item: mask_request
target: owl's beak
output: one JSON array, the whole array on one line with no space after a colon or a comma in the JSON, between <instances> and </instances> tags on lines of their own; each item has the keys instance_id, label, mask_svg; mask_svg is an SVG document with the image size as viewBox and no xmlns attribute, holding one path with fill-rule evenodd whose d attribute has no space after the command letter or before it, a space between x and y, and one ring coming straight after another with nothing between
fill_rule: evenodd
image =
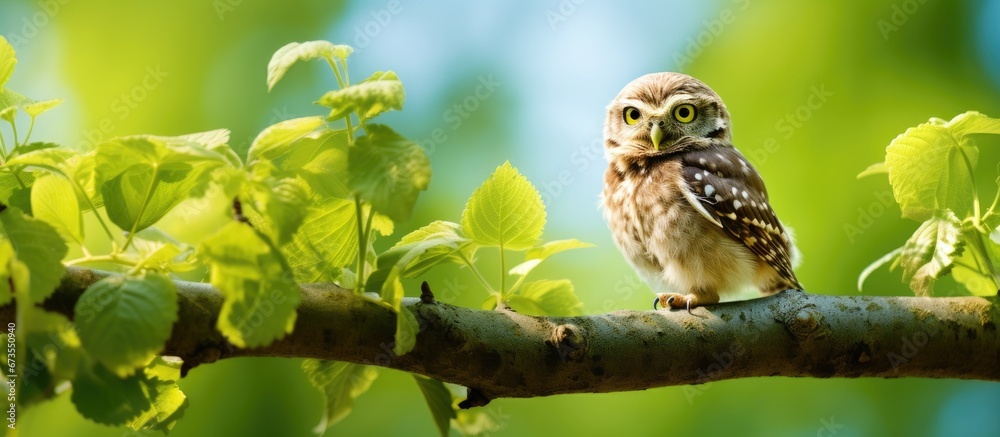
<instances>
[{"instance_id":1,"label":"owl's beak","mask_svg":"<svg viewBox=\"0 0 1000 437\"><path fill-rule=\"evenodd\" d=\"M663 137L663 131L659 124L653 124L650 133L650 137L653 144L655 150L659 151L660 144Z\"/></svg>"}]
</instances>

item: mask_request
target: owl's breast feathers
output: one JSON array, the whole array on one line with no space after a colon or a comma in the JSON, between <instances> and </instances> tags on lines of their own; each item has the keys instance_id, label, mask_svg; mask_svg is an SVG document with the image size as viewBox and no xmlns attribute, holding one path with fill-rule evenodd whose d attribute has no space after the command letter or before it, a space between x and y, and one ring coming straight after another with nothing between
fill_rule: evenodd
<instances>
[{"instance_id":1,"label":"owl's breast feathers","mask_svg":"<svg viewBox=\"0 0 1000 437\"><path fill-rule=\"evenodd\" d=\"M759 258L771 266L791 288L802 289L794 274L791 263L791 240L768 202L768 195L762 178L741 153L731 146L716 143L706 148L685 152L675 155L681 162L684 180L690 190L687 200L707 219L719 226L732 238L742 243Z\"/></svg>"}]
</instances>

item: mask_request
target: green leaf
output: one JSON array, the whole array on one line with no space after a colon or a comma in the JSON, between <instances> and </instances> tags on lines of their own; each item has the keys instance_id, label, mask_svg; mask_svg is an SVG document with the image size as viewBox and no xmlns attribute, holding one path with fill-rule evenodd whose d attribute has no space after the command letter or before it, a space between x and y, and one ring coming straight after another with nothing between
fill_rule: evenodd
<instances>
[{"instance_id":1,"label":"green leaf","mask_svg":"<svg viewBox=\"0 0 1000 437\"><path fill-rule=\"evenodd\" d=\"M62 234L72 240L77 244L83 244L83 228L82 215L72 182L62 176L52 175L46 175L36 180L32 187L31 196L32 211L35 217L49 224Z\"/></svg>"},{"instance_id":2,"label":"green leaf","mask_svg":"<svg viewBox=\"0 0 1000 437\"><path fill-rule=\"evenodd\" d=\"M2 115L9 109L16 110L16 107L28 100L25 96L6 88L0 86L0 118L7 119ZM9 117L13 118L13 112Z\"/></svg>"},{"instance_id":3,"label":"green leaf","mask_svg":"<svg viewBox=\"0 0 1000 437\"><path fill-rule=\"evenodd\" d=\"M11 76L17 62L15 51L14 49L3 36L0 36L0 87L4 86Z\"/></svg>"},{"instance_id":4,"label":"green leaf","mask_svg":"<svg viewBox=\"0 0 1000 437\"><path fill-rule=\"evenodd\" d=\"M948 209L963 217L969 215L972 205L973 181L969 171L975 167L978 157L978 149L967 135L981 133L1000 133L1000 120L992 119L980 113L971 111L955 117L948 123L936 118L908 130L894 139L886 149L886 165L895 198L901 207L903 217L921 221L929 219L937 213Z\"/></svg>"},{"instance_id":5,"label":"green leaf","mask_svg":"<svg viewBox=\"0 0 1000 437\"><path fill-rule=\"evenodd\" d=\"M973 134L1000 134L1000 119L991 118L983 114L976 111L969 111L955 117L950 121L946 125L952 133L958 136L963 136Z\"/></svg>"},{"instance_id":6,"label":"green leaf","mask_svg":"<svg viewBox=\"0 0 1000 437\"><path fill-rule=\"evenodd\" d=\"M962 284L971 295L980 296L992 296L996 295L998 291L996 283L991 279L988 273L984 274L965 266L977 266L978 262L974 253L972 250L965 250L957 259L951 273L956 282ZM997 250L996 245L991 245L988 249L994 252L993 256Z\"/></svg>"},{"instance_id":7,"label":"green leaf","mask_svg":"<svg viewBox=\"0 0 1000 437\"><path fill-rule=\"evenodd\" d=\"M903 280L909 282L911 288L917 295L926 296L931 294L935 280L950 272L956 258L960 256L964 248L964 241L961 234L961 222L950 210L933 217L922 224L907 241L892 268L903 266Z\"/></svg>"},{"instance_id":8,"label":"green leaf","mask_svg":"<svg viewBox=\"0 0 1000 437\"><path fill-rule=\"evenodd\" d=\"M452 403L453 400L450 392L446 386L440 381L420 375L413 374L414 379L421 391L427 403L439 432L442 437L448 437L450 426L450 421L458 417Z\"/></svg>"},{"instance_id":9,"label":"green leaf","mask_svg":"<svg viewBox=\"0 0 1000 437\"><path fill-rule=\"evenodd\" d=\"M248 165L258 160L274 160L289 153L295 143L326 124L322 116L311 116L281 121L266 128L255 138L248 152Z\"/></svg>"},{"instance_id":10,"label":"green leaf","mask_svg":"<svg viewBox=\"0 0 1000 437\"><path fill-rule=\"evenodd\" d=\"M331 198L309 205L306 210L306 215L297 233L294 234L291 242L283 248L285 255L297 281L302 282L332 282L336 280L336 272L341 268L349 265L356 260L358 245L357 226L354 202L342 199Z\"/></svg>"},{"instance_id":11,"label":"green leaf","mask_svg":"<svg viewBox=\"0 0 1000 437\"><path fill-rule=\"evenodd\" d=\"M9 167L24 168L37 167L53 173L66 175L65 169L66 163L78 153L70 149L58 147L48 147L42 149L25 152L9 159L6 164Z\"/></svg>"},{"instance_id":12,"label":"green leaf","mask_svg":"<svg viewBox=\"0 0 1000 437\"><path fill-rule=\"evenodd\" d=\"M393 347L394 355L401 356L409 352L415 347L416 337L419 331L419 323L413 313L405 307L400 306L397 311L396 328ZM402 292L402 286L397 278L392 285Z\"/></svg>"},{"instance_id":13,"label":"green leaf","mask_svg":"<svg viewBox=\"0 0 1000 437\"><path fill-rule=\"evenodd\" d=\"M540 237L545 223L545 210L539 193L529 181L506 161L475 191L469 200L462 215L462 228L466 236L481 246L492 247L498 246L502 249L522 250L531 248Z\"/></svg>"},{"instance_id":14,"label":"green leaf","mask_svg":"<svg viewBox=\"0 0 1000 437\"><path fill-rule=\"evenodd\" d=\"M121 228L127 230L141 230L155 223L181 201L203 194L215 169L231 165L231 160L224 152L229 148L198 142L216 135L195 134L181 137L165 137L146 135L114 138L98 145L94 155L97 186L103 181L101 189L109 219Z\"/></svg>"},{"instance_id":15,"label":"green leaf","mask_svg":"<svg viewBox=\"0 0 1000 437\"><path fill-rule=\"evenodd\" d=\"M398 222L408 219L415 204L420 192L426 190L431 176L429 160L421 147L399 135L391 129L382 125L368 125L368 135L360 138L356 145L349 150L348 184L350 188L379 212Z\"/></svg>"},{"instance_id":16,"label":"green leaf","mask_svg":"<svg viewBox=\"0 0 1000 437\"><path fill-rule=\"evenodd\" d=\"M26 337L27 354L24 358L27 364L23 369L19 396L21 403L25 406L57 396L57 388L66 381L74 379L78 368L84 359L84 355L74 324L61 314L46 311L30 305L24 315L20 333Z\"/></svg>"},{"instance_id":17,"label":"green leaf","mask_svg":"<svg viewBox=\"0 0 1000 437\"><path fill-rule=\"evenodd\" d=\"M172 429L183 414L188 404L186 397L176 383L180 380L182 361L177 357L156 357L144 370L143 388L145 396L150 401L150 407L128 422L127 426L135 431L148 430L159 430L165 433Z\"/></svg>"},{"instance_id":18,"label":"green leaf","mask_svg":"<svg viewBox=\"0 0 1000 437\"><path fill-rule=\"evenodd\" d=\"M350 194L346 185L347 173L347 152L348 136L346 130L333 130L326 128L322 117L308 117L299 119L290 120L273 125L260 134L251 147L249 163L252 167L267 161L276 171L274 177L300 177L309 185L313 192L324 197L346 198Z\"/></svg>"},{"instance_id":19,"label":"green leaf","mask_svg":"<svg viewBox=\"0 0 1000 437\"><path fill-rule=\"evenodd\" d=\"M576 239L567 239L548 242L528 250L525 256L525 261L509 270L509 274L514 275L526 276L544 260L553 255L564 251L582 248L594 247L593 244L582 242Z\"/></svg>"},{"instance_id":20,"label":"green leaf","mask_svg":"<svg viewBox=\"0 0 1000 437\"><path fill-rule=\"evenodd\" d=\"M361 82L339 90L331 91L322 96L316 103L332 108L327 120L335 120L344 118L352 112L356 113L364 119L369 119L390 110L401 110L405 97L403 86L396 74L392 70L384 72L378 72Z\"/></svg>"},{"instance_id":21,"label":"green leaf","mask_svg":"<svg viewBox=\"0 0 1000 437\"><path fill-rule=\"evenodd\" d=\"M66 244L53 227L44 222L28 216L24 214L17 208L10 207L0 210L0 223L16 254L17 258L27 266L30 272L29 286L30 302L35 303L41 303L53 292L60 281L65 269L61 261L68 251Z\"/></svg>"},{"instance_id":22,"label":"green leaf","mask_svg":"<svg viewBox=\"0 0 1000 437\"><path fill-rule=\"evenodd\" d=\"M27 265L17 259L14 249L9 240L5 239L0 239L0 306L6 305L17 292L29 289L29 283L30 273Z\"/></svg>"},{"instance_id":23,"label":"green leaf","mask_svg":"<svg viewBox=\"0 0 1000 437\"><path fill-rule=\"evenodd\" d=\"M296 318L296 308L301 299L301 293L286 262L279 252L248 225L240 222L230 222L214 235L202 242L201 256L210 266L211 283L224 295L224 301L218 320L217 327L232 344L242 348L263 346L283 337L292 331Z\"/></svg>"},{"instance_id":24,"label":"green leaf","mask_svg":"<svg viewBox=\"0 0 1000 437\"><path fill-rule=\"evenodd\" d=\"M86 351L106 368L121 377L131 375L139 368L147 365L163 347L177 318L178 309L176 288L170 279L158 273L146 273L137 277L110 276L91 285L79 298L74 309L74 320L77 324L80 339Z\"/></svg>"},{"instance_id":25,"label":"green leaf","mask_svg":"<svg viewBox=\"0 0 1000 437\"><path fill-rule=\"evenodd\" d=\"M58 148L61 147L57 144L49 142L42 142L36 141L31 143L23 144L17 148L17 154L12 154L9 158L23 154L35 151ZM67 149L71 151L73 150Z\"/></svg>"},{"instance_id":26,"label":"green leaf","mask_svg":"<svg viewBox=\"0 0 1000 437\"><path fill-rule=\"evenodd\" d=\"M347 188L348 164L347 135L346 131L325 130L312 133L303 138L295 144L295 148L283 159L274 161L285 171L291 172L306 181L314 193L326 197L347 198L351 191Z\"/></svg>"},{"instance_id":27,"label":"green leaf","mask_svg":"<svg viewBox=\"0 0 1000 437\"><path fill-rule=\"evenodd\" d=\"M855 177L858 179L872 175L883 174L887 174L888 170L884 162L880 162L871 165L864 170Z\"/></svg>"},{"instance_id":28,"label":"green leaf","mask_svg":"<svg viewBox=\"0 0 1000 437\"><path fill-rule=\"evenodd\" d=\"M432 240L437 241L438 244L430 247L424 248L424 252L411 261L401 273L402 277L418 277L439 263L448 261L458 264L464 263L462 257L472 260L476 246L468 239L461 235L461 226L455 223L443 221L435 221L404 236L393 248L396 248Z\"/></svg>"},{"instance_id":29,"label":"green leaf","mask_svg":"<svg viewBox=\"0 0 1000 437\"><path fill-rule=\"evenodd\" d=\"M378 375L376 367L366 365L333 361L305 359L302 366L312 385L320 390L324 397L325 404L324 415L314 431L320 434L349 414L353 408L355 399L368 390Z\"/></svg>"},{"instance_id":30,"label":"green leaf","mask_svg":"<svg viewBox=\"0 0 1000 437\"><path fill-rule=\"evenodd\" d=\"M894 250L881 257L867 266L859 275L857 284L859 293L862 290L863 284L870 275L881 266L893 261L899 256L903 249L902 247Z\"/></svg>"},{"instance_id":31,"label":"green leaf","mask_svg":"<svg viewBox=\"0 0 1000 437\"><path fill-rule=\"evenodd\" d=\"M259 215L263 223L255 223L256 227L264 232L274 242L280 246L288 242L304 220L308 203L308 194L303 182L299 180L290 178L278 179L270 177L252 181L247 194L251 202L248 206L254 209Z\"/></svg>"},{"instance_id":32,"label":"green leaf","mask_svg":"<svg viewBox=\"0 0 1000 437\"><path fill-rule=\"evenodd\" d=\"M412 266L421 270L425 261L440 256L444 253L456 254L460 249L464 239L458 238L445 232L438 236L397 245L377 256L376 268L366 282L366 291L381 292L383 300L397 308L402 295L401 293L395 298L394 290L386 291L386 285L394 279L398 279Z\"/></svg>"},{"instance_id":33,"label":"green leaf","mask_svg":"<svg viewBox=\"0 0 1000 437\"><path fill-rule=\"evenodd\" d=\"M199 264L194 256L194 250L182 243L158 241L151 241L137 236L155 228L147 228L135 237L131 248L139 254L135 269L145 269L165 273L187 272L196 269Z\"/></svg>"},{"instance_id":34,"label":"green leaf","mask_svg":"<svg viewBox=\"0 0 1000 437\"><path fill-rule=\"evenodd\" d=\"M326 59L332 63L334 58L345 60L353 51L352 47L345 45L336 45L326 41L310 41L302 43L294 42L282 47L275 52L268 64L267 82L269 92L276 84L296 62L322 58Z\"/></svg>"},{"instance_id":35,"label":"green leaf","mask_svg":"<svg viewBox=\"0 0 1000 437\"><path fill-rule=\"evenodd\" d=\"M3 120L13 124L17 113L18 107L16 106L13 106L1 109L0 110L0 120Z\"/></svg>"},{"instance_id":36,"label":"green leaf","mask_svg":"<svg viewBox=\"0 0 1000 437\"><path fill-rule=\"evenodd\" d=\"M584 248L594 247L593 244L582 242L576 239L567 239L565 240L559 240L548 242L528 250L524 257L527 259L539 259L543 260L555 254L569 250Z\"/></svg>"},{"instance_id":37,"label":"green leaf","mask_svg":"<svg viewBox=\"0 0 1000 437\"><path fill-rule=\"evenodd\" d=\"M34 101L30 103L26 103L21 106L22 110L32 118L34 118L62 103L62 99L50 99L52 100L38 101Z\"/></svg>"},{"instance_id":38,"label":"green leaf","mask_svg":"<svg viewBox=\"0 0 1000 437\"><path fill-rule=\"evenodd\" d=\"M77 410L82 416L101 424L117 426L125 424L134 419L152 406L143 389L143 375L139 373L125 378L120 378L97 363L83 362L80 366L72 383L73 387L71 399Z\"/></svg>"},{"instance_id":39,"label":"green leaf","mask_svg":"<svg viewBox=\"0 0 1000 437\"><path fill-rule=\"evenodd\" d=\"M445 238L436 238L416 242L393 248L378 256L376 269L369 277L365 285L367 291L379 292L382 301L397 313L397 322L393 352L400 356L410 351L414 347L419 329L419 324L414 315L402 305L403 301L404 291L400 278L403 271L417 260L429 250L454 244Z\"/></svg>"},{"instance_id":40,"label":"green leaf","mask_svg":"<svg viewBox=\"0 0 1000 437\"><path fill-rule=\"evenodd\" d=\"M582 314L582 304L575 294L572 283L568 280L544 280L525 283L518 293L507 298L506 302L514 309L525 314L555 316L577 316Z\"/></svg>"}]
</instances>

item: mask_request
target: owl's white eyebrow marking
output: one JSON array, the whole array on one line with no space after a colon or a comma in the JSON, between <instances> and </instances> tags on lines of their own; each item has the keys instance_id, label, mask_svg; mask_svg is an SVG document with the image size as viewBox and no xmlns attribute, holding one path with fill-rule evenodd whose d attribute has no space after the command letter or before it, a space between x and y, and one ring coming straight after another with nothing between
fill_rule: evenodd
<instances>
[{"instance_id":1,"label":"owl's white eyebrow marking","mask_svg":"<svg viewBox=\"0 0 1000 437\"><path fill-rule=\"evenodd\" d=\"M648 109L648 104L641 100L628 98L624 98L619 101L623 104L623 108L630 106L635 107L643 111L644 109Z\"/></svg>"},{"instance_id":2,"label":"owl's white eyebrow marking","mask_svg":"<svg viewBox=\"0 0 1000 437\"><path fill-rule=\"evenodd\" d=\"M664 109L672 108L676 105L683 102L695 104L695 96L688 94L674 94L667 98L660 107Z\"/></svg>"}]
</instances>

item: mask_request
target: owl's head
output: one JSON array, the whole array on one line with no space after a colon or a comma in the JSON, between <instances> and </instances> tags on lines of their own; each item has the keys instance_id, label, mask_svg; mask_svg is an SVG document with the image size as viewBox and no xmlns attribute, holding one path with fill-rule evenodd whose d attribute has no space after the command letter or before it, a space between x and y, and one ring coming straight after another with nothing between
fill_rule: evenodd
<instances>
[{"instance_id":1,"label":"owl's head","mask_svg":"<svg viewBox=\"0 0 1000 437\"><path fill-rule=\"evenodd\" d=\"M721 98L710 88L699 80L684 74L669 72L649 74L638 78L629 83L608 106L604 132L606 151L610 157L648 156L673 152L682 144L687 147L700 142L681 141L685 139L713 138L729 142L731 138L730 116Z\"/></svg>"}]
</instances>

